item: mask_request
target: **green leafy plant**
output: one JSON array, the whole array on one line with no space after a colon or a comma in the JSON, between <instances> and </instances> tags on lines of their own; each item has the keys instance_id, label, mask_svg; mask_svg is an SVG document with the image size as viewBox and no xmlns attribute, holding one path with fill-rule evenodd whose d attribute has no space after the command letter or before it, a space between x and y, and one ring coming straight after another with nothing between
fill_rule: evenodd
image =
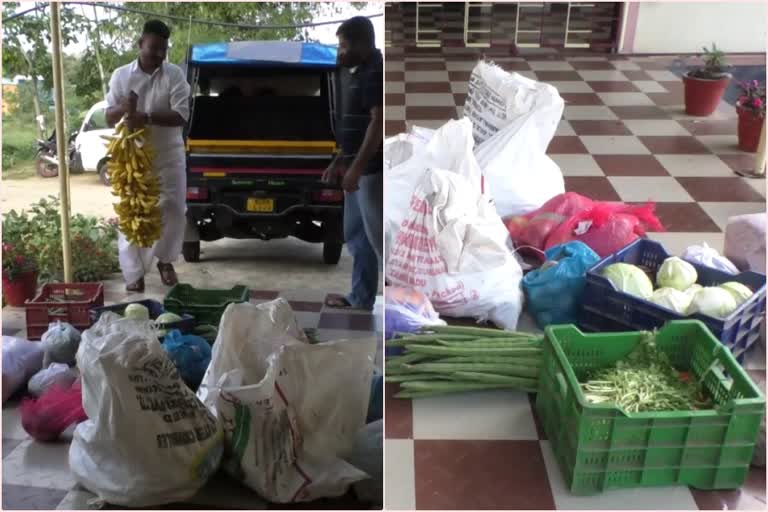
<instances>
[{"instance_id":1,"label":"green leafy plant","mask_svg":"<svg viewBox=\"0 0 768 512\"><path fill-rule=\"evenodd\" d=\"M2 225L3 234L2 253L2 273L5 278L11 281L15 280L24 274L38 270L38 264L34 253L34 249L30 246L26 232L28 220L25 215L12 211L3 218Z\"/></svg>"},{"instance_id":2,"label":"green leafy plant","mask_svg":"<svg viewBox=\"0 0 768 512\"><path fill-rule=\"evenodd\" d=\"M58 197L50 196L32 205L29 212L23 211L19 213L11 211L3 217L3 242L13 243L12 240L21 240L34 258L39 269L41 281L63 281L63 260L61 236L61 224ZM92 282L106 279L119 270L119 264L117 258L117 227L114 221L78 214L71 217L70 224L73 272L75 282Z\"/></svg>"},{"instance_id":3,"label":"green leafy plant","mask_svg":"<svg viewBox=\"0 0 768 512\"><path fill-rule=\"evenodd\" d=\"M729 75L728 71L730 67L727 63L726 56L722 50L718 49L714 42L711 48L703 47L703 54L698 56L703 60L703 65L691 71L689 75L695 78L715 80L725 77Z\"/></svg>"}]
</instances>

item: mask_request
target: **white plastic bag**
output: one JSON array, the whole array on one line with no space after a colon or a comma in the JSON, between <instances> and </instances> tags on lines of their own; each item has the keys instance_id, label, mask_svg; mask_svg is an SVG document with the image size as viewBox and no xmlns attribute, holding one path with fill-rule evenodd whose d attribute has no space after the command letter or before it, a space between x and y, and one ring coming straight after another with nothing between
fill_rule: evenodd
<instances>
[{"instance_id":1,"label":"white plastic bag","mask_svg":"<svg viewBox=\"0 0 768 512\"><path fill-rule=\"evenodd\" d=\"M733 262L735 266L741 270L750 270L760 273L766 274L766 213L761 213L736 216L729 218L725 231L725 244L724 255Z\"/></svg>"},{"instance_id":2,"label":"white plastic bag","mask_svg":"<svg viewBox=\"0 0 768 512\"><path fill-rule=\"evenodd\" d=\"M564 102L556 88L546 83L534 81L516 73L509 73L494 64L480 61L471 74L464 114L472 121L474 138L476 143L475 154L500 217L526 214L540 207L549 199L564 192L564 179L557 164L546 155L546 150L554 135L564 110Z\"/></svg>"},{"instance_id":3,"label":"white plastic bag","mask_svg":"<svg viewBox=\"0 0 768 512\"><path fill-rule=\"evenodd\" d=\"M489 319L501 328L514 330L522 309L523 297L520 285L523 271L508 245L509 237L507 230L493 207L484 196L473 188L467 179L455 173L435 169L427 172L412 195L409 214L397 234L386 269L387 277L391 285L416 288L427 296L440 314L455 317L475 317L482 321Z\"/></svg>"},{"instance_id":4,"label":"white plastic bag","mask_svg":"<svg viewBox=\"0 0 768 512\"><path fill-rule=\"evenodd\" d=\"M121 318L107 311L92 328L84 332L77 356L77 363L82 373L83 406L89 419L76 427L69 454L70 467L79 483L108 503L130 507L147 507L186 500L193 496L219 468L223 449L223 429L193 392L183 383L173 363L167 356L149 323Z\"/></svg>"},{"instance_id":5,"label":"white plastic bag","mask_svg":"<svg viewBox=\"0 0 768 512\"><path fill-rule=\"evenodd\" d=\"M429 168L437 168L457 173L465 177L469 182L472 189L481 192L481 171L473 153L474 141L472 135L472 123L467 119L449 121L432 134L428 142L424 143L428 132L423 129L414 128L416 135L408 135L407 140L413 146L410 157L385 171L386 191L384 198L384 209L386 261L388 260L389 249L393 247L395 235L408 214L409 202L416 186ZM391 144L385 151L385 159L389 160L392 151L392 161L396 162L403 157L397 153L402 150Z\"/></svg>"},{"instance_id":6,"label":"white plastic bag","mask_svg":"<svg viewBox=\"0 0 768 512\"><path fill-rule=\"evenodd\" d=\"M3 404L12 395L28 382L29 378L42 368L44 353L40 343L34 342L19 338L7 336L2 336L2 398Z\"/></svg>"},{"instance_id":7,"label":"white plastic bag","mask_svg":"<svg viewBox=\"0 0 768 512\"><path fill-rule=\"evenodd\" d=\"M737 274L739 272L735 265L727 258L723 256L715 249L710 247L704 241L702 244L689 246L682 255L682 259L712 268L731 274Z\"/></svg>"},{"instance_id":8,"label":"white plastic bag","mask_svg":"<svg viewBox=\"0 0 768 512\"><path fill-rule=\"evenodd\" d=\"M384 170L387 171L396 166L401 164L411 158L414 154L423 150L434 135L435 130L416 126L413 126L408 132L399 134L389 138L384 141Z\"/></svg>"},{"instance_id":9,"label":"white plastic bag","mask_svg":"<svg viewBox=\"0 0 768 512\"><path fill-rule=\"evenodd\" d=\"M53 363L49 366L41 370L31 377L27 385L29 393L34 396L39 397L43 395L48 389L54 385L58 385L67 389L74 383L78 376L78 371L74 368L70 368L69 365L61 363Z\"/></svg>"},{"instance_id":10,"label":"white plastic bag","mask_svg":"<svg viewBox=\"0 0 768 512\"><path fill-rule=\"evenodd\" d=\"M197 394L224 424L227 457L223 468L268 501L277 503L300 502L343 495L352 483L367 476L339 457L351 448L356 434L363 426L367 412L376 346L374 339L308 344L288 303L283 298L259 305L247 303L229 305L222 317L210 367Z\"/></svg>"}]
</instances>

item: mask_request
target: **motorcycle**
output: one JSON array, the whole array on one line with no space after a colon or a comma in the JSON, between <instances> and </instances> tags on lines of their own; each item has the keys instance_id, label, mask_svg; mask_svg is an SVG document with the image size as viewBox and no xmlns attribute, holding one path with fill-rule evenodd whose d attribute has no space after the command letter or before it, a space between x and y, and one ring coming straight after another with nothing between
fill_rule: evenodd
<instances>
[{"instance_id":1,"label":"motorcycle","mask_svg":"<svg viewBox=\"0 0 768 512\"><path fill-rule=\"evenodd\" d=\"M56 130L45 140L37 139L37 151L35 159L37 174L42 177L47 178L58 176L58 168L59 162L57 156ZM76 150L75 145L75 139L78 133L73 131L68 140L68 164L70 172L76 173L82 171L82 165L80 156Z\"/></svg>"}]
</instances>

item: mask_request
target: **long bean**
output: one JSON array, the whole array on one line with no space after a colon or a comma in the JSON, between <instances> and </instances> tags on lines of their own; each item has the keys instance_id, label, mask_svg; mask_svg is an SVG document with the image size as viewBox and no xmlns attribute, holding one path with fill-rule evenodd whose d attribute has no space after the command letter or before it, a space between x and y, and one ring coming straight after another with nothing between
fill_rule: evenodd
<instances>
[{"instance_id":1,"label":"long bean","mask_svg":"<svg viewBox=\"0 0 768 512\"><path fill-rule=\"evenodd\" d=\"M404 390L419 391L446 392L453 391L463 391L489 389L505 387L511 387L508 385L471 382L445 381L414 381L402 383L401 386Z\"/></svg>"},{"instance_id":2,"label":"long bean","mask_svg":"<svg viewBox=\"0 0 768 512\"><path fill-rule=\"evenodd\" d=\"M429 362L442 363L479 363L502 364L510 364L514 365L538 367L542 364L542 358L533 356L527 357L501 356L488 356L478 355L476 356L451 356L437 359L433 359Z\"/></svg>"},{"instance_id":3,"label":"long bean","mask_svg":"<svg viewBox=\"0 0 768 512\"><path fill-rule=\"evenodd\" d=\"M542 353L542 349L537 347L531 347L519 348L515 347L487 348L480 349L469 347L458 347L438 346L415 344L409 346L408 350L415 353L421 353L435 355L471 355L481 353L484 355L517 355L521 356L526 355L537 355Z\"/></svg>"},{"instance_id":4,"label":"long bean","mask_svg":"<svg viewBox=\"0 0 768 512\"><path fill-rule=\"evenodd\" d=\"M404 373L402 374L392 375L388 374L384 377L386 382L399 383L410 381L451 380L451 377L435 373Z\"/></svg>"},{"instance_id":5,"label":"long bean","mask_svg":"<svg viewBox=\"0 0 768 512\"><path fill-rule=\"evenodd\" d=\"M434 372L441 373L452 373L464 371L473 372L485 372L512 376L536 378L539 374L539 369L534 367L503 364L469 363L421 363L406 366L413 372L426 372L430 373Z\"/></svg>"},{"instance_id":6,"label":"long bean","mask_svg":"<svg viewBox=\"0 0 768 512\"><path fill-rule=\"evenodd\" d=\"M483 382L491 384L510 384L508 385L523 387L527 389L535 389L537 385L537 378L525 378L499 374L475 372L466 372L462 371L452 374L452 377L458 380Z\"/></svg>"},{"instance_id":7,"label":"long bean","mask_svg":"<svg viewBox=\"0 0 768 512\"><path fill-rule=\"evenodd\" d=\"M456 326L429 326L421 329L422 332L428 332L452 334L471 335L477 337L508 337L512 336L527 337L536 337L540 335L529 333L507 331L491 328L470 327Z\"/></svg>"},{"instance_id":8,"label":"long bean","mask_svg":"<svg viewBox=\"0 0 768 512\"><path fill-rule=\"evenodd\" d=\"M440 339L435 341L438 344L444 346L468 347L479 348L500 348L507 347L511 348L518 347L536 347L541 345L541 341L534 339L508 338L492 338L473 341L449 341Z\"/></svg>"},{"instance_id":9,"label":"long bean","mask_svg":"<svg viewBox=\"0 0 768 512\"><path fill-rule=\"evenodd\" d=\"M436 342L437 340L452 341L470 341L476 338L472 336L445 334L415 334L387 340L386 345L393 346L405 346L411 343L423 343Z\"/></svg>"},{"instance_id":10,"label":"long bean","mask_svg":"<svg viewBox=\"0 0 768 512\"><path fill-rule=\"evenodd\" d=\"M393 357L386 360L387 366L395 366L412 363L418 361L428 358L429 356L425 354L411 353Z\"/></svg>"}]
</instances>

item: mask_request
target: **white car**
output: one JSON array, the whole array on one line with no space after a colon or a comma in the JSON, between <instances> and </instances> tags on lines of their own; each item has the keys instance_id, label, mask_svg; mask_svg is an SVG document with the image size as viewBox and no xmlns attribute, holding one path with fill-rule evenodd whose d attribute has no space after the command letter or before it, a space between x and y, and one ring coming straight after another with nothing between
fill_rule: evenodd
<instances>
[{"instance_id":1,"label":"white car","mask_svg":"<svg viewBox=\"0 0 768 512\"><path fill-rule=\"evenodd\" d=\"M81 127L75 139L75 149L80 158L83 170L87 172L98 172L103 183L108 185L109 181L107 173L107 141L101 137L114 134L114 130L108 126L106 118L107 101L101 101L92 106L86 114Z\"/></svg>"}]
</instances>

